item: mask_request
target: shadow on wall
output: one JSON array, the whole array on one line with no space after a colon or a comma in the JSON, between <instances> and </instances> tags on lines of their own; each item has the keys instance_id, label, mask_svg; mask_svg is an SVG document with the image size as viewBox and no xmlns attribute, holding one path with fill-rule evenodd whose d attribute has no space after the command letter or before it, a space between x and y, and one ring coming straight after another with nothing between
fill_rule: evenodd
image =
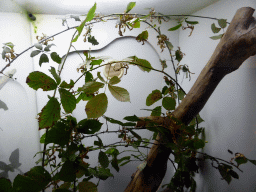
<instances>
[{"instance_id":1,"label":"shadow on wall","mask_svg":"<svg viewBox=\"0 0 256 192\"><path fill-rule=\"evenodd\" d=\"M11 154L9 158L9 160L10 164L6 164L5 162L1 161L0 162L0 170L2 170L2 172L0 172L0 178L3 177L8 179L9 178L8 174L9 170L10 172L14 172L15 169L19 171L21 175L22 174L24 173L18 168L22 165L19 161L19 148L18 148L14 150Z\"/></svg>"}]
</instances>

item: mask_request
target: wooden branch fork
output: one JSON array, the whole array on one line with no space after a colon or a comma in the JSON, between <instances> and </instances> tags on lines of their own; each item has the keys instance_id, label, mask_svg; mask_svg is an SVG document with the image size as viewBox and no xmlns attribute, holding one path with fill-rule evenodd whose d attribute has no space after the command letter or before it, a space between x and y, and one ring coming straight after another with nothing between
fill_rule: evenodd
<instances>
[{"instance_id":1,"label":"wooden branch fork","mask_svg":"<svg viewBox=\"0 0 256 192\"><path fill-rule=\"evenodd\" d=\"M252 16L255 10L249 7L244 7L239 9L238 9L223 37L222 37L213 54L208 62L201 72L198 78L193 86L181 103L172 114L176 118L180 120L185 124L188 125L195 116L200 112L215 89L224 76L238 69L247 58L256 54L256 19ZM157 191L166 173L167 163L171 150L171 149L159 144L167 141L165 139L160 133L157 137L148 155L146 167L142 170L138 169L132 176L132 178L124 192L153 192ZM145 119L150 119L157 123L164 125L171 131L178 128L174 122L168 117L140 117L141 121L137 122L137 126L146 126L148 121L142 121ZM167 189L166 191L171 191Z\"/></svg>"}]
</instances>

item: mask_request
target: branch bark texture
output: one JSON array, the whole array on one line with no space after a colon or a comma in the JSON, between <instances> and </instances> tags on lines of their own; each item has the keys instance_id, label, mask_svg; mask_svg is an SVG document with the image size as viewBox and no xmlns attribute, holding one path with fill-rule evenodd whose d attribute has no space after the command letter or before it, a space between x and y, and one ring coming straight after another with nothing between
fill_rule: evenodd
<instances>
[{"instance_id":1,"label":"branch bark texture","mask_svg":"<svg viewBox=\"0 0 256 192\"><path fill-rule=\"evenodd\" d=\"M217 86L224 76L238 69L247 58L256 54L256 19L252 16L255 10L249 7L244 7L239 9L238 9L229 26L226 32L220 41L210 59L201 72L195 83L189 92L172 114L176 118L180 119L184 124L188 125L191 121L202 109ZM132 179L125 190L125 192L156 192L165 175L166 171L168 158L171 153L171 149L164 146L162 143L170 142L172 139L171 133L169 137L158 134L157 138L154 143L147 157L147 163L144 169L140 170L139 169L132 175ZM148 121L143 121L144 118L150 119L159 124L167 128L172 133L179 128L170 118L162 117L142 117L140 122L137 123L137 126L146 126Z\"/></svg>"}]
</instances>

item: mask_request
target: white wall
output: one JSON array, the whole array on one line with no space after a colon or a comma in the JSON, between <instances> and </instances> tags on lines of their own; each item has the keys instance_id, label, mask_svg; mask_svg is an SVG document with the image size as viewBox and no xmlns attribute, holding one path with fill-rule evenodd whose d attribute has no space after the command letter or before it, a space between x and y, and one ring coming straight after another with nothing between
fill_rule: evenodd
<instances>
[{"instance_id":1,"label":"white wall","mask_svg":"<svg viewBox=\"0 0 256 192\"><path fill-rule=\"evenodd\" d=\"M228 75L221 81L201 112L200 113L201 117L206 121L200 125L206 128L206 136L208 143L203 151L208 154L229 161L233 156L226 151L229 149L235 153L240 152L250 159L256 159L256 131L256 120L255 115L256 107L254 97L256 92L255 79L256 70L255 67L256 56L250 58L236 71ZM208 38L214 35L211 30L211 25L214 21L217 27L217 22L213 20L193 18L191 16L190 20L198 20L200 25L196 25L192 36L188 38L189 30L180 30L179 43L180 47L187 54L182 63L188 64L192 72L196 72L191 81L184 81L182 84L187 92L194 83L213 52L219 40L212 40ZM199 177L197 175L198 186L198 190L203 192L208 191L256 191L256 185L255 179L256 173L256 167L249 162L240 166L244 173L242 173L234 167L234 170L239 174L240 180L233 179L229 186L226 181L220 179L221 177L218 171L211 166L210 161L206 161L202 166ZM231 0L223 0L192 14L197 15L213 17L221 19L222 18L227 19L230 23L237 9L248 6L256 9L256 1L252 0L237 1ZM256 16L254 12L254 17Z\"/></svg>"}]
</instances>

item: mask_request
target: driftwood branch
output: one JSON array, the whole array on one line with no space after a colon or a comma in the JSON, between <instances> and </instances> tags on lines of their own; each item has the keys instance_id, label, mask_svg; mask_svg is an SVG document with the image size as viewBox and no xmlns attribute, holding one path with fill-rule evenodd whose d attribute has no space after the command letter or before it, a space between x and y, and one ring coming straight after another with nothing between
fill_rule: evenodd
<instances>
[{"instance_id":1,"label":"driftwood branch","mask_svg":"<svg viewBox=\"0 0 256 192\"><path fill-rule=\"evenodd\" d=\"M201 73L193 86L181 103L172 114L176 118L182 121L186 125L200 112L215 89L224 76L238 69L247 58L256 54L256 20L252 16L255 10L249 7L245 7L238 9L227 30L217 46L213 54ZM161 144L172 140L171 136L167 138L160 134L158 134L157 138L152 147L147 158L147 166L142 170L138 170L133 174L132 179L125 190L125 192L152 192L157 191L165 175L167 162L172 149L168 148ZM158 117L145 117L136 125L141 126L146 126L148 121L143 121L144 118L151 119L172 131L178 129L174 122L170 118Z\"/></svg>"}]
</instances>

